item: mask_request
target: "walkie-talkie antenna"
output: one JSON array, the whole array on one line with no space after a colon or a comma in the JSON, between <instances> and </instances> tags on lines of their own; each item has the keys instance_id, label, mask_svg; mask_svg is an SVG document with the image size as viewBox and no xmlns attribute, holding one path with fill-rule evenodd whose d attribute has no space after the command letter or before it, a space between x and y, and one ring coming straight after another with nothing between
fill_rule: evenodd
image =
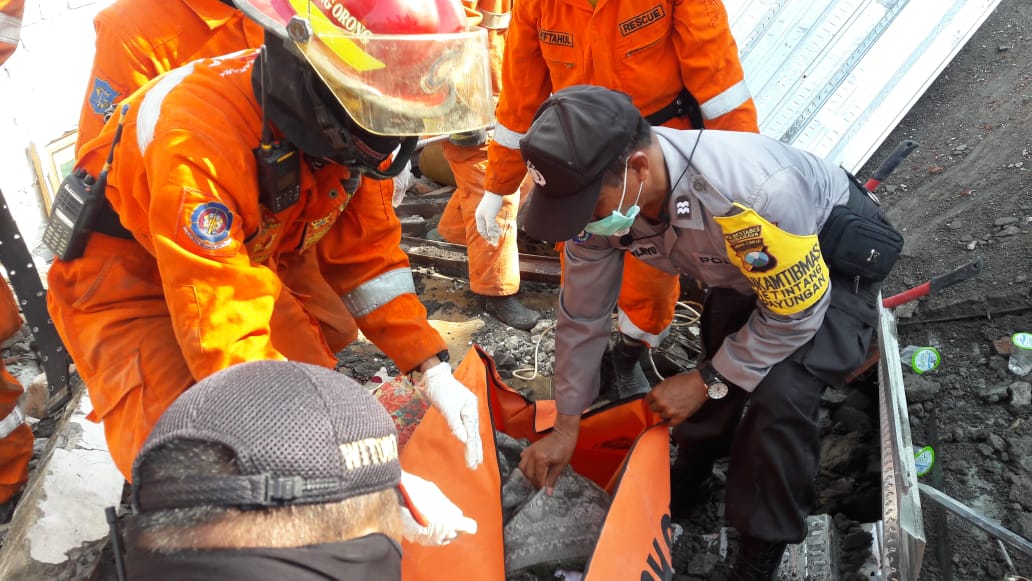
<instances>
[{"instance_id":1,"label":"walkie-talkie antenna","mask_svg":"<svg viewBox=\"0 0 1032 581\"><path fill-rule=\"evenodd\" d=\"M108 155L95 183L92 187L93 191L103 192L106 184L107 176L113 162L113 157L117 146L120 141L123 130L125 117L129 108L129 104L123 104L120 108L119 117L115 133Z\"/></svg>"},{"instance_id":2,"label":"walkie-talkie antenna","mask_svg":"<svg viewBox=\"0 0 1032 581\"><path fill-rule=\"evenodd\" d=\"M268 121L266 111L266 97L267 93L266 82L266 78L269 73L268 70L267 49L264 45L259 48L261 72L260 73L261 113L262 125L261 148L265 151L269 151L273 143L273 137L270 123Z\"/></svg>"}]
</instances>

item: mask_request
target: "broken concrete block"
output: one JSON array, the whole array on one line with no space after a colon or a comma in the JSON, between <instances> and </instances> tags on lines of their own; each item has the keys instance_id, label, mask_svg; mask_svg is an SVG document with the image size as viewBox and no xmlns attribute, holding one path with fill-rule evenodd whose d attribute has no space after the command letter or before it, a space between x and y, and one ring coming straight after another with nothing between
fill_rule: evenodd
<instances>
[{"instance_id":1,"label":"broken concrete block","mask_svg":"<svg viewBox=\"0 0 1032 581\"><path fill-rule=\"evenodd\" d=\"M47 404L49 397L48 382L45 372L37 375L29 384L25 386L25 392L22 397L21 402L23 410L26 415L37 419L41 419L47 416Z\"/></svg>"},{"instance_id":2,"label":"broken concrete block","mask_svg":"<svg viewBox=\"0 0 1032 581\"><path fill-rule=\"evenodd\" d=\"M1019 415L1027 413L1032 406L1032 384L1025 382L1014 382L1009 386L1010 400L1008 407L1012 414Z\"/></svg>"}]
</instances>

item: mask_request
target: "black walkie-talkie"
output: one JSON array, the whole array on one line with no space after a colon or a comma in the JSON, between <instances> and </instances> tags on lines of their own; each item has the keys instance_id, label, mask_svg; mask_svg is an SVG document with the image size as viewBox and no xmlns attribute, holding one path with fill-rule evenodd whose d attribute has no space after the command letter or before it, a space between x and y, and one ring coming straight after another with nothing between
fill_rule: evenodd
<instances>
[{"instance_id":1,"label":"black walkie-talkie","mask_svg":"<svg viewBox=\"0 0 1032 581\"><path fill-rule=\"evenodd\" d=\"M261 60L260 82L262 117L262 134L260 146L253 150L256 162L260 203L274 213L278 213L296 204L300 198L300 169L301 155L291 143L275 140L269 123L266 117L266 97L265 79L268 69L265 46L260 49Z\"/></svg>"},{"instance_id":2,"label":"black walkie-talkie","mask_svg":"<svg viewBox=\"0 0 1032 581\"><path fill-rule=\"evenodd\" d=\"M114 151L121 137L125 115L128 109L128 104L121 106L117 129L107 158L96 180L81 168L76 169L62 181L56 193L51 213L42 238L43 243L60 259L64 261L72 260L81 256L103 206L106 202L105 189L108 173L112 165Z\"/></svg>"}]
</instances>

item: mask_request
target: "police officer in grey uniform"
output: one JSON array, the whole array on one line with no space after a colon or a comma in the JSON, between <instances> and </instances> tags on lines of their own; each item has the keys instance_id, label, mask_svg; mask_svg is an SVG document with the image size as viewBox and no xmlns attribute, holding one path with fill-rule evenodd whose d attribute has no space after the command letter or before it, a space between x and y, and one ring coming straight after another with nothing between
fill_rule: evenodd
<instances>
[{"instance_id":1,"label":"police officer in grey uniform","mask_svg":"<svg viewBox=\"0 0 1032 581\"><path fill-rule=\"evenodd\" d=\"M568 240L556 331L555 391L559 415L553 432L524 451L520 468L537 486L550 488L573 452L581 413L597 397L600 381L597 365L608 342L610 317L616 303L625 253L630 253L667 272L687 274L708 287L701 324L704 348L697 370L665 379L646 396L651 408L672 424L679 454L672 471L674 516L700 491L716 459L730 455L725 515L742 537L732 579L771 579L787 544L804 540L806 517L814 505L819 453L818 408L822 388L839 383L865 360L877 318L879 284L893 264L903 242L872 199L841 167L770 138L751 133L649 127L625 94L598 87L576 86L557 92L542 105L520 146L535 186L527 205L524 229L532 237L551 242Z\"/></svg>"}]
</instances>

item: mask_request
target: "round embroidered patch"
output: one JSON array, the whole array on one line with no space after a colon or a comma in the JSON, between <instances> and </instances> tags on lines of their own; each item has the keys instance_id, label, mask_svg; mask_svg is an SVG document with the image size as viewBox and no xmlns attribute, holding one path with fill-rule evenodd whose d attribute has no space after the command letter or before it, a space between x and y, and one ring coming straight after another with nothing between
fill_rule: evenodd
<instances>
[{"instance_id":1,"label":"round embroidered patch","mask_svg":"<svg viewBox=\"0 0 1032 581\"><path fill-rule=\"evenodd\" d=\"M210 249L216 249L224 247L229 243L228 239L232 223L233 215L226 205L216 202L209 202L196 206L191 215L190 226L192 237L198 245Z\"/></svg>"},{"instance_id":2,"label":"round embroidered patch","mask_svg":"<svg viewBox=\"0 0 1032 581\"><path fill-rule=\"evenodd\" d=\"M744 261L756 270L760 270L767 266L771 261L771 257L763 251L752 251L745 254Z\"/></svg>"}]
</instances>

